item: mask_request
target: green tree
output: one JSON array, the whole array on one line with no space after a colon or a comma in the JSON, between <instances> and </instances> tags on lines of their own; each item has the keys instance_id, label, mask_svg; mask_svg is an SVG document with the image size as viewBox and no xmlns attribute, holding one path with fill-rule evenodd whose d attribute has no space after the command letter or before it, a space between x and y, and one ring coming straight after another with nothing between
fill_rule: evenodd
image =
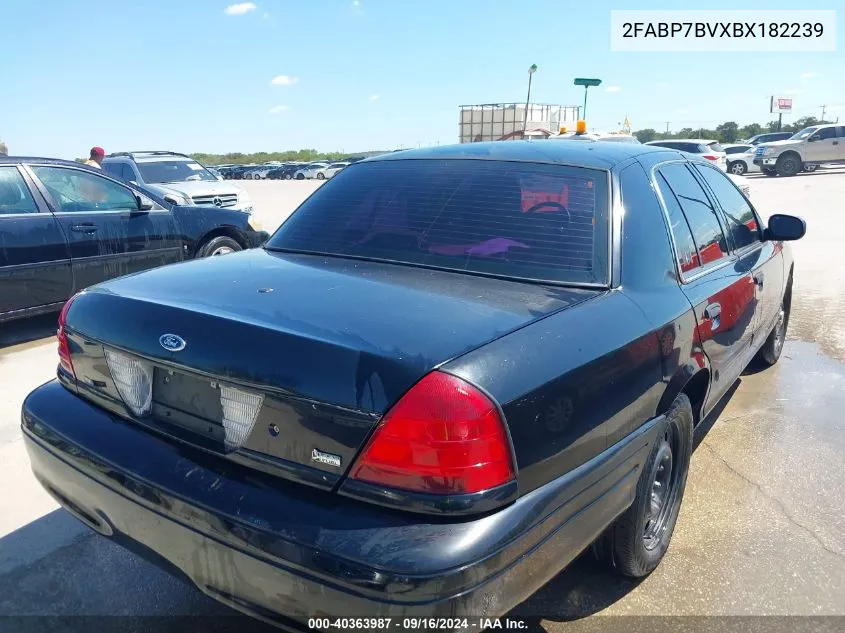
<instances>
[{"instance_id":1,"label":"green tree","mask_svg":"<svg viewBox=\"0 0 845 633\"><path fill-rule=\"evenodd\" d=\"M743 126L739 131L738 136L745 139L749 139L752 137L764 132L763 126L757 123L753 123Z\"/></svg>"},{"instance_id":2,"label":"green tree","mask_svg":"<svg viewBox=\"0 0 845 633\"><path fill-rule=\"evenodd\" d=\"M738 133L738 123L731 121L723 123L715 128L720 141L726 143L732 143L736 141Z\"/></svg>"},{"instance_id":3,"label":"green tree","mask_svg":"<svg viewBox=\"0 0 845 633\"><path fill-rule=\"evenodd\" d=\"M634 136L642 143L646 143L653 140L657 139L657 132L653 129L648 128L634 132Z\"/></svg>"}]
</instances>

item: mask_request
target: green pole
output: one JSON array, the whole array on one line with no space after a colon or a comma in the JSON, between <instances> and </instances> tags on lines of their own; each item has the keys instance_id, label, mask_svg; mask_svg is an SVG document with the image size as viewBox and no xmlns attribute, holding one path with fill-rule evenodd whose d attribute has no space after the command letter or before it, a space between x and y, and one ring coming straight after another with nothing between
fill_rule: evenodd
<instances>
[{"instance_id":1,"label":"green pole","mask_svg":"<svg viewBox=\"0 0 845 633\"><path fill-rule=\"evenodd\" d=\"M582 120L586 120L587 97L588 91L588 86L585 85L585 92L584 103Z\"/></svg>"}]
</instances>

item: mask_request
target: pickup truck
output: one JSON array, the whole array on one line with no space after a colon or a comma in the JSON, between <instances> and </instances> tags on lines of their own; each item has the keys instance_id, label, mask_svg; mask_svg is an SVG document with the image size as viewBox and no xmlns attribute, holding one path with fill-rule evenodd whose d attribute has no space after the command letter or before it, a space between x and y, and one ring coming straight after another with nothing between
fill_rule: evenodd
<instances>
[{"instance_id":1,"label":"pickup truck","mask_svg":"<svg viewBox=\"0 0 845 633\"><path fill-rule=\"evenodd\" d=\"M793 176L802 171L812 171L821 164L845 164L845 125L824 124L805 128L786 140L760 144L757 148L753 161L768 176Z\"/></svg>"}]
</instances>

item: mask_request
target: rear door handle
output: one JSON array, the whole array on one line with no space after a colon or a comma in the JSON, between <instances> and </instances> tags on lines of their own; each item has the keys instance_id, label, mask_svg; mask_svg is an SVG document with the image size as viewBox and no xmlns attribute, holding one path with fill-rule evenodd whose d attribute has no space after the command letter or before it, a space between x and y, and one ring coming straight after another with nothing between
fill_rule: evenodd
<instances>
[{"instance_id":1,"label":"rear door handle","mask_svg":"<svg viewBox=\"0 0 845 633\"><path fill-rule=\"evenodd\" d=\"M704 311L704 318L708 320L712 320L718 318L721 313L721 307L719 303L712 303L707 305Z\"/></svg>"},{"instance_id":2,"label":"rear door handle","mask_svg":"<svg viewBox=\"0 0 845 633\"><path fill-rule=\"evenodd\" d=\"M91 223L83 223L79 224L71 225L70 229L75 232L88 234L92 234L97 232L98 228L95 224Z\"/></svg>"},{"instance_id":3,"label":"rear door handle","mask_svg":"<svg viewBox=\"0 0 845 633\"><path fill-rule=\"evenodd\" d=\"M704 310L703 319L711 322L711 330L715 330L719 327L720 323L721 307L719 303L710 303Z\"/></svg>"},{"instance_id":4,"label":"rear door handle","mask_svg":"<svg viewBox=\"0 0 845 633\"><path fill-rule=\"evenodd\" d=\"M759 288L763 288L764 284L764 278L762 274L753 277L754 282L757 286Z\"/></svg>"}]
</instances>

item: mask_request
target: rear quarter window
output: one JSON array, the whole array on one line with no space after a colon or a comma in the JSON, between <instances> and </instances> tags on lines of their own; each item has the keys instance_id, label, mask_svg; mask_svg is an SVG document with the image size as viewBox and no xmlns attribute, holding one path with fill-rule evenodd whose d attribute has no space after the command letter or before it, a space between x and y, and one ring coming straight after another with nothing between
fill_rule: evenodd
<instances>
[{"instance_id":1,"label":"rear quarter window","mask_svg":"<svg viewBox=\"0 0 845 633\"><path fill-rule=\"evenodd\" d=\"M365 162L347 167L314 194L284 223L267 244L267 249L362 258L532 280L577 283L607 283L608 264L608 175L604 171L558 165L478 160L406 160Z\"/></svg>"}]
</instances>

